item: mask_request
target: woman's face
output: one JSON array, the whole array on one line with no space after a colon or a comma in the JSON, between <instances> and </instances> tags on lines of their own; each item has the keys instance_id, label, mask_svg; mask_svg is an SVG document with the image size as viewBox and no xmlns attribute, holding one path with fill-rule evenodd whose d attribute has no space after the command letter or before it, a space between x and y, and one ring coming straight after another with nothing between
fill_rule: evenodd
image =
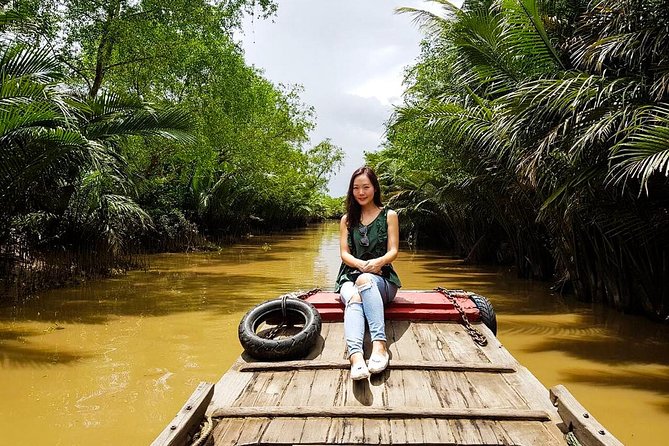
<instances>
[{"instance_id":1,"label":"woman's face","mask_svg":"<svg viewBox=\"0 0 669 446\"><path fill-rule=\"evenodd\" d=\"M353 193L354 197L358 203L362 206L373 202L375 191L374 187L369 179L366 174L362 174L357 176L354 180L353 185Z\"/></svg>"}]
</instances>

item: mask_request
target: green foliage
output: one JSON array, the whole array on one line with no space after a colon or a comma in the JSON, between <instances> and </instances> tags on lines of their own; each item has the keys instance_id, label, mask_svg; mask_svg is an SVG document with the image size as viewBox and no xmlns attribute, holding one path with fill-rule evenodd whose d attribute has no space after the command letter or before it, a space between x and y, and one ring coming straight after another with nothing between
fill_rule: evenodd
<instances>
[{"instance_id":1,"label":"green foliage","mask_svg":"<svg viewBox=\"0 0 669 446\"><path fill-rule=\"evenodd\" d=\"M483 2L466 0L460 10L444 1L444 16L408 9L430 32L420 62L409 71L405 106L398 110L388 131L387 149L371 158L387 177L397 207L406 212L415 228L441 226L443 238L461 250L468 259L505 259L509 246L521 275L547 278L553 275L564 285L570 285L585 299L608 301L620 309L642 311L662 320L668 316L669 292L666 281L669 252L669 226L665 215L669 206L669 156L667 62L669 54L666 1L639 2L628 0L585 2L504 0Z\"/></svg>"},{"instance_id":2,"label":"green foliage","mask_svg":"<svg viewBox=\"0 0 669 446\"><path fill-rule=\"evenodd\" d=\"M308 148L308 133L313 127L313 110L301 102L299 86L275 86L246 64L242 52L231 38L245 12L267 17L277 8L271 0L199 1L33 0L0 12L0 149L3 161L0 165L0 261L5 272L17 264L37 264L35 258L50 252L96 253L110 263L95 269L103 270L139 248L154 250L193 249L207 244L202 235L236 235L257 229L286 228L329 216L334 205L324 193L329 174L341 166L342 150L326 140Z\"/></svg>"}]
</instances>

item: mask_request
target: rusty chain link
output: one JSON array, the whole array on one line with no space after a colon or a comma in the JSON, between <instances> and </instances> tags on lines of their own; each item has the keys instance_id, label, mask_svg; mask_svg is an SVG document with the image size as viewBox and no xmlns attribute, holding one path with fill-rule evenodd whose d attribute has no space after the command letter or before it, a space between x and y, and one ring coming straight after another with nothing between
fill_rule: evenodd
<instances>
[{"instance_id":1,"label":"rusty chain link","mask_svg":"<svg viewBox=\"0 0 669 446\"><path fill-rule=\"evenodd\" d=\"M477 329L472 326L462 306L457 301L455 296L459 294L468 295L464 290L448 290L442 287L436 287L434 290L439 292L450 300L460 315L462 324L475 343L481 346L486 346L488 342L487 338Z\"/></svg>"},{"instance_id":2,"label":"rusty chain link","mask_svg":"<svg viewBox=\"0 0 669 446\"><path fill-rule=\"evenodd\" d=\"M262 336L266 339L274 339L280 330L282 330L286 325L287 316L286 311L286 300L289 298L293 298L297 299L304 300L313 295L321 291L321 288L315 288L308 291L300 293L301 292L294 292L285 294L278 297L278 299L282 299L282 319L281 323L272 329L267 333Z\"/></svg>"}]
</instances>

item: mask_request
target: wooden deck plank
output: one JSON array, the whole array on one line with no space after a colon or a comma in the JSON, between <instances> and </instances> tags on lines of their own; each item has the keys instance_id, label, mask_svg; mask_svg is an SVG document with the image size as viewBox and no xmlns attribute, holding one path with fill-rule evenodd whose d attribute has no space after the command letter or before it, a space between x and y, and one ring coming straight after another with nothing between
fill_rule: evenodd
<instances>
[{"instance_id":1,"label":"wooden deck plank","mask_svg":"<svg viewBox=\"0 0 669 446\"><path fill-rule=\"evenodd\" d=\"M401 419L389 419L389 430L392 444L408 444L407 436L407 432L405 420Z\"/></svg>"},{"instance_id":2,"label":"wooden deck plank","mask_svg":"<svg viewBox=\"0 0 669 446\"><path fill-rule=\"evenodd\" d=\"M222 444L236 444L237 439L239 436L241 429L245 421L241 419L225 419L218 422L214 428L211 435L215 445Z\"/></svg>"},{"instance_id":3,"label":"wooden deck plank","mask_svg":"<svg viewBox=\"0 0 669 446\"><path fill-rule=\"evenodd\" d=\"M450 420L442 419L433 419L435 432L441 442L448 443L456 444L456 439L450 424Z\"/></svg>"},{"instance_id":4,"label":"wooden deck plank","mask_svg":"<svg viewBox=\"0 0 669 446\"><path fill-rule=\"evenodd\" d=\"M245 391L235 402L233 406L251 406L255 405L259 406L272 405L277 405L285 393L293 374L298 372L278 372L276 373L254 373L254 379L250 382Z\"/></svg>"},{"instance_id":5,"label":"wooden deck plank","mask_svg":"<svg viewBox=\"0 0 669 446\"><path fill-rule=\"evenodd\" d=\"M465 373L464 375L481 400L484 407L507 408L527 408L527 404L500 374Z\"/></svg>"},{"instance_id":6,"label":"wooden deck plank","mask_svg":"<svg viewBox=\"0 0 669 446\"><path fill-rule=\"evenodd\" d=\"M370 388L369 382L365 380L354 381L347 377L343 382L342 386L343 392L343 399L342 406L372 406L374 396Z\"/></svg>"},{"instance_id":7,"label":"wooden deck plank","mask_svg":"<svg viewBox=\"0 0 669 446\"><path fill-rule=\"evenodd\" d=\"M545 410L549 413L556 424L562 422L556 410L552 405L547 397L548 391L525 367L519 365L517 373L511 374L504 374L503 379L507 381L511 387L516 391L521 399L525 401L527 407L531 409Z\"/></svg>"},{"instance_id":8,"label":"wooden deck plank","mask_svg":"<svg viewBox=\"0 0 669 446\"><path fill-rule=\"evenodd\" d=\"M272 418L260 438L260 443L271 444L285 444L300 443L303 433L306 420L303 418Z\"/></svg>"},{"instance_id":9,"label":"wooden deck plank","mask_svg":"<svg viewBox=\"0 0 669 446\"><path fill-rule=\"evenodd\" d=\"M440 398L443 407L447 407L464 408L471 407L473 402L475 401L471 390L468 386L463 386L461 383L460 373L446 372L438 371L440 372L432 372L431 379L431 384Z\"/></svg>"},{"instance_id":10,"label":"wooden deck plank","mask_svg":"<svg viewBox=\"0 0 669 446\"><path fill-rule=\"evenodd\" d=\"M447 344L437 331L427 324L418 323L414 323L411 327L413 331L423 358L428 361L449 361L453 362L454 357Z\"/></svg>"},{"instance_id":11,"label":"wooden deck plank","mask_svg":"<svg viewBox=\"0 0 669 446\"><path fill-rule=\"evenodd\" d=\"M237 444L252 444L258 441L259 438L261 438L265 430L269 424L270 420L269 418L252 418L244 420L244 424L241 433L238 438Z\"/></svg>"},{"instance_id":12,"label":"wooden deck plank","mask_svg":"<svg viewBox=\"0 0 669 446\"><path fill-rule=\"evenodd\" d=\"M328 337L330 329L333 324L328 323L324 323L321 327L321 331L316 344L309 355L309 359L319 360L322 359L324 353L328 351L326 348L326 341Z\"/></svg>"},{"instance_id":13,"label":"wooden deck plank","mask_svg":"<svg viewBox=\"0 0 669 446\"><path fill-rule=\"evenodd\" d=\"M566 442L560 431L552 428L556 427L550 423L541 423L521 421L506 421L497 423L504 431L507 437L511 440L512 444L527 446L564 446Z\"/></svg>"},{"instance_id":14,"label":"wooden deck plank","mask_svg":"<svg viewBox=\"0 0 669 446\"><path fill-rule=\"evenodd\" d=\"M422 431L423 442L430 444L440 443L444 442L444 438L441 435L441 431L437 425L437 420L433 418L423 418L419 420L421 425Z\"/></svg>"},{"instance_id":15,"label":"wooden deck plank","mask_svg":"<svg viewBox=\"0 0 669 446\"><path fill-rule=\"evenodd\" d=\"M405 392L403 385L402 374L398 371L385 372L389 374L389 378L385 382L385 398L388 407L402 407L406 405Z\"/></svg>"},{"instance_id":16,"label":"wooden deck plank","mask_svg":"<svg viewBox=\"0 0 669 446\"><path fill-rule=\"evenodd\" d=\"M405 426L407 443L424 444L425 442L424 437L423 426L420 419L405 419Z\"/></svg>"},{"instance_id":17,"label":"wooden deck plank","mask_svg":"<svg viewBox=\"0 0 669 446\"><path fill-rule=\"evenodd\" d=\"M324 324L329 326L327 337L325 338L324 349L320 358L323 360L339 360L347 358L346 351L346 347L344 331L344 324L341 322L332 323Z\"/></svg>"},{"instance_id":18,"label":"wooden deck plank","mask_svg":"<svg viewBox=\"0 0 669 446\"><path fill-rule=\"evenodd\" d=\"M311 391L305 403L310 406L321 405L341 405L342 399L342 391L343 381L348 378L348 372L340 370L317 370L314 377L314 386L312 386Z\"/></svg>"},{"instance_id":19,"label":"wooden deck plank","mask_svg":"<svg viewBox=\"0 0 669 446\"><path fill-rule=\"evenodd\" d=\"M326 444L363 444L364 438L363 424L361 420L352 420L340 418L331 419L330 428Z\"/></svg>"},{"instance_id":20,"label":"wooden deck plank","mask_svg":"<svg viewBox=\"0 0 669 446\"><path fill-rule=\"evenodd\" d=\"M489 363L490 361L486 355L467 333L462 325L451 323L434 323L433 329L437 330L440 336L448 346L452 353L455 360L461 362L478 362ZM477 329L484 324L473 324Z\"/></svg>"},{"instance_id":21,"label":"wooden deck plank","mask_svg":"<svg viewBox=\"0 0 669 446\"><path fill-rule=\"evenodd\" d=\"M495 425L495 421L489 420L474 420L473 423L478 430L481 437L482 443L487 444L504 444L504 436L499 434L499 428Z\"/></svg>"},{"instance_id":22,"label":"wooden deck plank","mask_svg":"<svg viewBox=\"0 0 669 446\"><path fill-rule=\"evenodd\" d=\"M253 375L248 373L241 373L234 369L242 362L239 359L228 372L226 372L216 384L214 390L214 394L205 414L209 415L215 408L233 405L236 399L242 394L253 378Z\"/></svg>"},{"instance_id":23,"label":"wooden deck plank","mask_svg":"<svg viewBox=\"0 0 669 446\"><path fill-rule=\"evenodd\" d=\"M308 403L309 396L312 390L313 386L318 386L318 384L315 380L316 371L312 370L300 370L293 373L291 379L286 385L284 395L278 402L279 405L284 406L297 406Z\"/></svg>"},{"instance_id":24,"label":"wooden deck plank","mask_svg":"<svg viewBox=\"0 0 669 446\"><path fill-rule=\"evenodd\" d=\"M483 440L479 431L475 423L471 420L466 420L459 419L455 420L449 420L449 423L454 434L456 443L459 444L482 444Z\"/></svg>"},{"instance_id":25,"label":"wooden deck plank","mask_svg":"<svg viewBox=\"0 0 669 446\"><path fill-rule=\"evenodd\" d=\"M456 378L458 391L462 394L467 396L466 398L470 408L482 408L486 407L486 404L476 388L472 384L468 379L466 373L459 372L449 373ZM495 377L492 375L485 375L489 380ZM496 402L493 398L492 404L496 404ZM492 407L497 409L497 406Z\"/></svg>"},{"instance_id":26,"label":"wooden deck plank","mask_svg":"<svg viewBox=\"0 0 669 446\"><path fill-rule=\"evenodd\" d=\"M416 340L410 327L411 322L407 321L387 321L386 326L386 335L392 334L392 336L389 340L389 348L391 356L391 362L393 359L412 360L418 360L422 359Z\"/></svg>"},{"instance_id":27,"label":"wooden deck plank","mask_svg":"<svg viewBox=\"0 0 669 446\"><path fill-rule=\"evenodd\" d=\"M364 438L363 440L365 444L390 444L391 438L390 439L389 419L362 419Z\"/></svg>"},{"instance_id":28,"label":"wooden deck plank","mask_svg":"<svg viewBox=\"0 0 669 446\"><path fill-rule=\"evenodd\" d=\"M384 372L379 374L372 375L369 379L369 389L371 396L371 400L372 406L381 407L388 407L388 400L387 389L385 384L389 378L389 371ZM346 377L350 380L348 376Z\"/></svg>"},{"instance_id":29,"label":"wooden deck plank","mask_svg":"<svg viewBox=\"0 0 669 446\"><path fill-rule=\"evenodd\" d=\"M393 359L389 364L388 369L395 369L432 370L441 370L464 371L488 373L512 373L516 371L515 364L495 364L475 362L456 362L452 360L429 359L413 360L406 361L399 359ZM315 359L313 360L302 360L271 362L253 362L240 365L239 371L244 372L267 371L265 372L313 369L349 369L350 363L347 359L331 360L327 361Z\"/></svg>"},{"instance_id":30,"label":"wooden deck plank","mask_svg":"<svg viewBox=\"0 0 669 446\"><path fill-rule=\"evenodd\" d=\"M251 407L226 407L217 409L212 416L222 418L267 417L321 417L344 418L362 417L377 418L432 418L465 419L518 420L549 421L549 416L545 411L537 410L467 408L407 407L394 407L348 406L331 407L321 406L253 406Z\"/></svg>"},{"instance_id":31,"label":"wooden deck plank","mask_svg":"<svg viewBox=\"0 0 669 446\"><path fill-rule=\"evenodd\" d=\"M400 386L404 389L406 406L413 407L440 408L443 405L432 383L431 372L427 371L408 371L404 370L399 372L402 376L402 380Z\"/></svg>"},{"instance_id":32,"label":"wooden deck plank","mask_svg":"<svg viewBox=\"0 0 669 446\"><path fill-rule=\"evenodd\" d=\"M306 418L300 443L307 444L326 444L330 429L331 423L331 419L315 418Z\"/></svg>"},{"instance_id":33,"label":"wooden deck plank","mask_svg":"<svg viewBox=\"0 0 669 446\"><path fill-rule=\"evenodd\" d=\"M514 364L518 361L504 348L502 343L495 336L484 324L480 324L475 327L484 334L488 340L488 344L485 346L479 346L478 348L488 359L493 364L501 363L506 364Z\"/></svg>"},{"instance_id":34,"label":"wooden deck plank","mask_svg":"<svg viewBox=\"0 0 669 446\"><path fill-rule=\"evenodd\" d=\"M226 419L217 425L212 434L214 440L214 444L246 444L257 443L263 432L269 423L269 418L252 418L250 419Z\"/></svg>"}]
</instances>

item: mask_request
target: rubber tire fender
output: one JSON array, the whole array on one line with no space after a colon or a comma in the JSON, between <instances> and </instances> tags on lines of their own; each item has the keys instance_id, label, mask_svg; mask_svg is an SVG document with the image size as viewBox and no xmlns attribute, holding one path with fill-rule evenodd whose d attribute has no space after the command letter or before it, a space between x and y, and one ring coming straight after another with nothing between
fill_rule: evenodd
<instances>
[{"instance_id":1,"label":"rubber tire fender","mask_svg":"<svg viewBox=\"0 0 669 446\"><path fill-rule=\"evenodd\" d=\"M468 295L479 311L481 320L491 331L495 336L497 333L497 323L496 314L492 304L486 297L476 294Z\"/></svg>"},{"instance_id":2,"label":"rubber tire fender","mask_svg":"<svg viewBox=\"0 0 669 446\"><path fill-rule=\"evenodd\" d=\"M286 298L286 317L291 318L296 316L304 321L304 325L300 331L294 335L277 340L264 338L258 335L256 331L260 324L269 320L282 320L282 297L261 303L248 311L241 321L238 328L238 335L240 342L247 354L258 360L277 361L301 358L307 355L315 345L320 335L322 323L320 315L313 305L305 301L294 298Z\"/></svg>"}]
</instances>

